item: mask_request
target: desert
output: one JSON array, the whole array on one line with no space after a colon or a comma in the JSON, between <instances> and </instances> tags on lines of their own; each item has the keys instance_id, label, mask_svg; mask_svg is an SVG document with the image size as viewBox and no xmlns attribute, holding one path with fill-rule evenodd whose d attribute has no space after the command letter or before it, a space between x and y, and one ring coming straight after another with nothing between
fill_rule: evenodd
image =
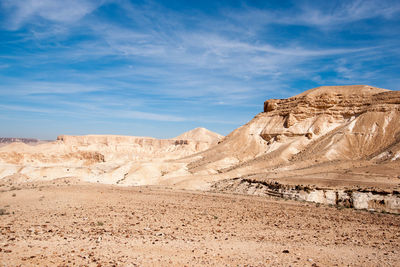
<instances>
[{"instance_id":1,"label":"desert","mask_svg":"<svg viewBox=\"0 0 400 267\"><path fill-rule=\"evenodd\" d=\"M1 193L1 202L8 215L1 215L0 258L3 266L213 266L283 266L362 266L397 265L399 258L399 219L396 215L362 211L288 200L279 199L269 196L253 196L172 189L148 186L132 187L77 183L67 179L50 182L27 183L14 188L8 188Z\"/></svg>"},{"instance_id":2,"label":"desert","mask_svg":"<svg viewBox=\"0 0 400 267\"><path fill-rule=\"evenodd\" d=\"M251 267L400 266L400 0L339 0L321 1L299 0L229 0L203 1L167 0L0 0L0 267L67 266L95 267L132 266L214 266Z\"/></svg>"},{"instance_id":3,"label":"desert","mask_svg":"<svg viewBox=\"0 0 400 267\"><path fill-rule=\"evenodd\" d=\"M247 123L224 137L204 128L197 128L170 139L112 135L60 136L54 141L43 142L5 139L0 149L0 262L5 266L166 266L242 265L257 266L376 266L382 264L396 266L400 260L398 253L400 242L400 172L400 92L363 85L347 86L324 86L312 89L286 99L270 99L264 102L264 110Z\"/></svg>"}]
</instances>

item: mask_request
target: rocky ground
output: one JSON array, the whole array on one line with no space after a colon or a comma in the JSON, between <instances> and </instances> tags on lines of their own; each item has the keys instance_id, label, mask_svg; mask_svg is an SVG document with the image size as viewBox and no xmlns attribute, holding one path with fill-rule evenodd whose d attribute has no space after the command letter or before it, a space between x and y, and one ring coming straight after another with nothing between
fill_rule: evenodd
<instances>
[{"instance_id":1,"label":"rocky ground","mask_svg":"<svg viewBox=\"0 0 400 267\"><path fill-rule=\"evenodd\" d=\"M0 266L175 266L202 266L206 265L227 266L263 266L267 265L284 266L398 266L400 262L400 216L344 209L302 202L288 201L267 197L188 191L156 187L120 187L103 185L71 183L65 180L30 184L11 185L1 184L0 192Z\"/></svg>"}]
</instances>

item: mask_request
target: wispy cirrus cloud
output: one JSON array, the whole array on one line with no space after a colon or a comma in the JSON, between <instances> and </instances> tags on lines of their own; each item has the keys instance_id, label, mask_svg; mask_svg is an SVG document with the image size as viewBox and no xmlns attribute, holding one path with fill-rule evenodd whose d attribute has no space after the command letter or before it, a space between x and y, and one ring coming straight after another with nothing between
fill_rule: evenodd
<instances>
[{"instance_id":1,"label":"wispy cirrus cloud","mask_svg":"<svg viewBox=\"0 0 400 267\"><path fill-rule=\"evenodd\" d=\"M304 23L306 25L310 25L324 27L338 26L362 20L375 18L394 19L400 12L400 5L398 1L389 0L376 1L378 0L357 0L355 1L346 1L324 5L318 9L313 8L311 3L301 6L302 11L298 17L293 19L292 24Z\"/></svg>"},{"instance_id":2,"label":"wispy cirrus cloud","mask_svg":"<svg viewBox=\"0 0 400 267\"><path fill-rule=\"evenodd\" d=\"M15 80L6 84L8 85L0 85L0 92L4 95L23 95L48 94L52 94L69 95L79 93L83 93L104 91L106 87L99 85L95 86L91 85L85 85L77 83L55 82L26 81L21 82Z\"/></svg>"},{"instance_id":3,"label":"wispy cirrus cloud","mask_svg":"<svg viewBox=\"0 0 400 267\"><path fill-rule=\"evenodd\" d=\"M214 12L192 9L181 10L171 9L168 4L155 1L147 1L140 4L125 0L111 1L84 0L80 1L20 1L0 0L2 13L8 15L1 21L5 40L0 42L0 77L4 81L0 88L1 104L36 108L41 106L62 114L60 107L73 113L69 114L74 117L80 113L91 118L103 117L110 121L114 119L161 121L177 123L195 120L199 123L214 125L229 121L229 117L244 117L259 112L265 99L271 97L277 98L290 96L302 90L321 85L361 83L383 87L395 84L394 74L398 73L400 56L397 48L400 43L400 39L388 29L398 27L400 6L396 1L345 1L323 2L296 1L291 7L281 6L274 7L256 6L251 2L244 2L240 7L222 6Z\"/></svg>"},{"instance_id":4,"label":"wispy cirrus cloud","mask_svg":"<svg viewBox=\"0 0 400 267\"><path fill-rule=\"evenodd\" d=\"M10 30L14 30L18 29L26 24L41 23L38 19L42 19L59 23L72 23L82 19L85 15L89 14L107 1L101 0L70 0L66 1L60 0L1 0L1 7L6 11L3 13L8 13L5 26Z\"/></svg>"},{"instance_id":5,"label":"wispy cirrus cloud","mask_svg":"<svg viewBox=\"0 0 400 267\"><path fill-rule=\"evenodd\" d=\"M107 109L109 108L101 109L96 108L94 109L83 108L81 104L81 108L77 110L65 109L65 107L42 107L44 106L35 107L24 105L0 104L0 110L7 111L11 111L24 112L45 114L53 116L60 115L62 116L65 115L71 116L75 118L100 118L107 119L111 118L118 119L122 118L125 119L148 120L153 121L180 122L189 120L184 117L146 112L132 110L120 109ZM90 111L90 112L86 113L84 112Z\"/></svg>"},{"instance_id":6,"label":"wispy cirrus cloud","mask_svg":"<svg viewBox=\"0 0 400 267\"><path fill-rule=\"evenodd\" d=\"M313 1L296 1L291 9L286 9L268 10L247 6L245 7L246 11L230 10L225 14L237 22L241 21L246 25L249 23L255 26L254 29L259 29L263 25L280 25L300 25L332 30L347 24L373 18L382 18L388 20L396 19L400 11L400 5L398 1L394 0L355 0L351 1L328 1L317 3Z\"/></svg>"}]
</instances>

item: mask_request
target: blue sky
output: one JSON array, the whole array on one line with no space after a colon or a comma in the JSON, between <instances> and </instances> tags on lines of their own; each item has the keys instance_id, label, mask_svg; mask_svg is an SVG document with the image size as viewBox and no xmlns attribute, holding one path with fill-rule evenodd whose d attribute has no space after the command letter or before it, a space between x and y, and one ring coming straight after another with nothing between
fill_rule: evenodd
<instances>
[{"instance_id":1,"label":"blue sky","mask_svg":"<svg viewBox=\"0 0 400 267\"><path fill-rule=\"evenodd\" d=\"M265 100L271 98L286 98L311 88L323 85L365 84L395 90L400 90L400 1L200 1L56 0L0 0L0 126L0 136L53 139L60 134L117 134L169 138L196 127L205 127L222 134L227 134L248 121L261 111Z\"/></svg>"}]
</instances>

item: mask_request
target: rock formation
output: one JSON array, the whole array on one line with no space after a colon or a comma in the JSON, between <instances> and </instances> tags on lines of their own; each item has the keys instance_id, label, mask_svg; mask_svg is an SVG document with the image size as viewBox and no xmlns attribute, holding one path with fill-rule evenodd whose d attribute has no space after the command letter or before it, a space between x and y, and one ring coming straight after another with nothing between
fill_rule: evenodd
<instances>
[{"instance_id":1,"label":"rock formation","mask_svg":"<svg viewBox=\"0 0 400 267\"><path fill-rule=\"evenodd\" d=\"M272 167L295 161L314 160L318 161L376 159L394 160L400 157L399 143L400 135L400 92L376 88L368 86L360 85L356 86L326 86L312 89L301 94L287 99L278 99L269 100L264 103L264 112L257 115L253 120L229 134L223 141L212 149L203 153L201 159L191 163L191 170L195 172L201 169L213 169L208 167L215 162L223 160L231 162L230 168L238 168L249 162L262 162L263 167ZM226 170L228 164L222 164L220 171ZM214 168L214 173L219 171Z\"/></svg>"}]
</instances>

